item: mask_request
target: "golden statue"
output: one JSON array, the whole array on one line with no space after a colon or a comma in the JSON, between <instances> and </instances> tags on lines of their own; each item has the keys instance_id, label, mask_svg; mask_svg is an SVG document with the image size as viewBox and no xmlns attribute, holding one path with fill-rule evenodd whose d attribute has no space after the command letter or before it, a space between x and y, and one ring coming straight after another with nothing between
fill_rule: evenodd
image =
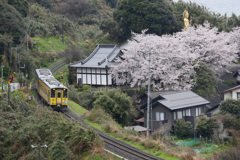
<instances>
[{"instance_id":1,"label":"golden statue","mask_svg":"<svg viewBox=\"0 0 240 160\"><path fill-rule=\"evenodd\" d=\"M188 29L189 28L191 21L192 20L189 21L188 17L189 19L189 14L187 10L186 9L183 13L184 25L184 30L185 28Z\"/></svg>"}]
</instances>

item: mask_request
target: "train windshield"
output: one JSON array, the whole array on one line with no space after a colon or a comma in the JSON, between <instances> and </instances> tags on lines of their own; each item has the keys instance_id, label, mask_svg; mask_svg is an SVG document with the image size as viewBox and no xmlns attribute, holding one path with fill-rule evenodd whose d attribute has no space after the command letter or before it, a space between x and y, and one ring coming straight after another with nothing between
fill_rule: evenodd
<instances>
[{"instance_id":1,"label":"train windshield","mask_svg":"<svg viewBox=\"0 0 240 160\"><path fill-rule=\"evenodd\" d=\"M67 98L67 90L65 90L67 89L63 90L63 98Z\"/></svg>"},{"instance_id":2,"label":"train windshield","mask_svg":"<svg viewBox=\"0 0 240 160\"><path fill-rule=\"evenodd\" d=\"M61 98L61 92L58 92L57 96L58 94L58 98Z\"/></svg>"},{"instance_id":3,"label":"train windshield","mask_svg":"<svg viewBox=\"0 0 240 160\"><path fill-rule=\"evenodd\" d=\"M51 90L51 97L53 98L54 97L55 99L55 90Z\"/></svg>"}]
</instances>

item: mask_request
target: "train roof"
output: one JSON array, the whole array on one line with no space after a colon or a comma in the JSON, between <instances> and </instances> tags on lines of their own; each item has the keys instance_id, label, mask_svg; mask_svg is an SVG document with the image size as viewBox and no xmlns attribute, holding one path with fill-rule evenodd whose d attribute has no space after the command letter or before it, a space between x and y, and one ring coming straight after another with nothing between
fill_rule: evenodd
<instances>
[{"instance_id":1,"label":"train roof","mask_svg":"<svg viewBox=\"0 0 240 160\"><path fill-rule=\"evenodd\" d=\"M37 73L39 79L49 87L50 89L55 88L67 88L62 84L56 79L55 79L53 75L49 69L36 69L36 73Z\"/></svg>"}]
</instances>

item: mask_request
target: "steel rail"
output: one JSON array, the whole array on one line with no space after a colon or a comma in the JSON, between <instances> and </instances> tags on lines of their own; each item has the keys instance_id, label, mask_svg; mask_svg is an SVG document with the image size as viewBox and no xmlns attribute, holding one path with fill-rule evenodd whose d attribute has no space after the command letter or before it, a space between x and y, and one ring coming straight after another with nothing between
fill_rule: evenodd
<instances>
[{"instance_id":1,"label":"steel rail","mask_svg":"<svg viewBox=\"0 0 240 160\"><path fill-rule=\"evenodd\" d=\"M96 131L97 131L99 135L103 140L105 145L107 145L106 144L114 147L130 155L132 155L137 158L135 159L142 160L164 160L162 159L157 157L142 151L126 143L113 138L101 131L91 126L85 122L84 121L81 117L74 109L69 106L74 113L75 111L75 114L73 113L68 109L64 112L63 113L68 119L73 118L77 121L79 121L86 127L91 127ZM57 69L58 69L65 65L67 62L63 60L57 63L50 67L50 69L52 72L53 73L57 71ZM127 158L126 156L125 158Z\"/></svg>"},{"instance_id":2,"label":"steel rail","mask_svg":"<svg viewBox=\"0 0 240 160\"><path fill-rule=\"evenodd\" d=\"M139 160L164 160L162 159L157 157L142 151L126 143L113 138L101 131L95 128L84 122L80 115L71 113L71 111L67 110L64 112L63 113L68 117L74 118L76 121L80 121L83 125L87 127L91 127L96 131L98 132L99 136L103 139L104 143L114 147L126 153L135 157ZM75 112L73 108L72 110ZM125 158L127 158L126 156Z\"/></svg>"}]
</instances>

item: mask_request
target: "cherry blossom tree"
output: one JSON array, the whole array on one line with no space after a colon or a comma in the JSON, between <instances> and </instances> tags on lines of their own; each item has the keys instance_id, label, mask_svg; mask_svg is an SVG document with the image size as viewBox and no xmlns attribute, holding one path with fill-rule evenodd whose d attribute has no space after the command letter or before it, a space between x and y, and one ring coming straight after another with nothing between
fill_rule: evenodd
<instances>
[{"instance_id":1,"label":"cherry blossom tree","mask_svg":"<svg viewBox=\"0 0 240 160\"><path fill-rule=\"evenodd\" d=\"M151 64L150 74L154 89L157 90L188 90L192 88L195 83L195 74L194 68L198 67L199 62L202 62L208 65L212 70L216 72L221 70L225 70L225 67L237 59L238 46L236 42L236 35L232 33L218 32L217 28L211 28L209 23L205 22L203 26L200 25L195 28L191 27L187 30L170 35L164 35L160 37L152 34L145 34L146 30L139 34L133 33L133 38L128 41L128 48L124 50L122 55L116 59L117 65L111 68L111 73L118 84L125 83L127 78L131 77L131 86L140 85L148 79L148 61L144 58L148 54L150 54ZM127 72L129 76L124 76Z\"/></svg>"}]
</instances>

